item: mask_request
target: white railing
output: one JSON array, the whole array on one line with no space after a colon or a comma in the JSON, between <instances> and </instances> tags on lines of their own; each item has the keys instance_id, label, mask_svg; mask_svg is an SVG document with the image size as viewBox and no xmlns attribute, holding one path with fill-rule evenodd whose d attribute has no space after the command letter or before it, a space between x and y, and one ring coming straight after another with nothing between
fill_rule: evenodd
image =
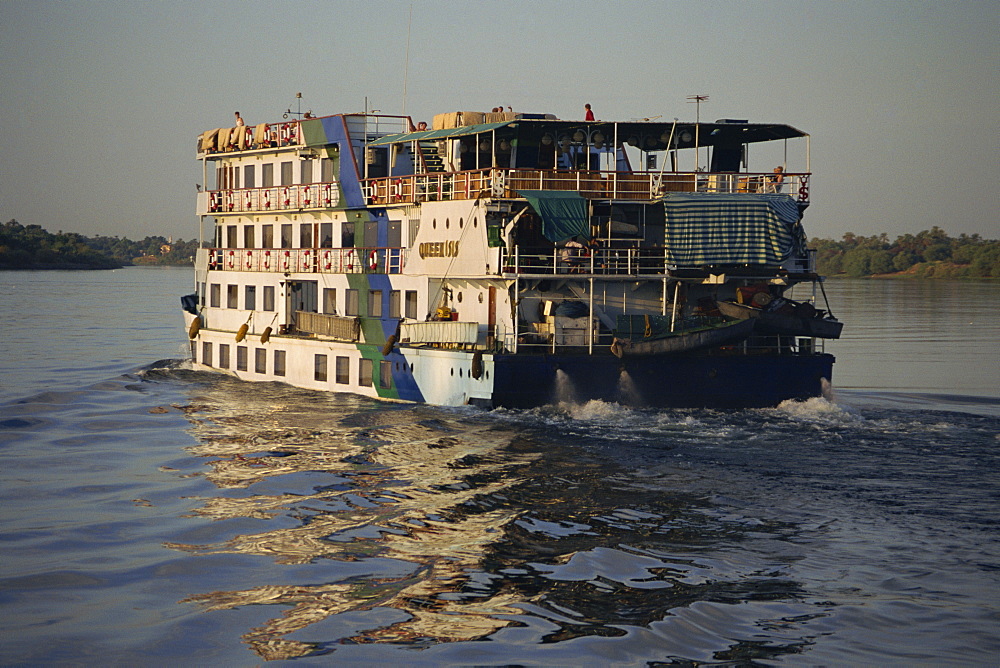
<instances>
[{"instance_id":1,"label":"white railing","mask_svg":"<svg viewBox=\"0 0 1000 668\"><path fill-rule=\"evenodd\" d=\"M783 174L779 183L773 173L727 173L719 174L695 172L629 172L582 170L563 171L553 170L491 168L487 169L387 177L362 180L362 190L367 202L372 205L413 204L426 201L476 199L484 194L499 198L518 198L518 190L541 190L572 191L590 199L652 200L671 192L738 193L774 193L790 195L799 202L809 203L809 173Z\"/></svg>"},{"instance_id":2,"label":"white railing","mask_svg":"<svg viewBox=\"0 0 1000 668\"><path fill-rule=\"evenodd\" d=\"M268 212L273 211L334 208L340 204L340 188L336 182L228 190L209 191L199 202L199 215L222 213Z\"/></svg>"},{"instance_id":3,"label":"white railing","mask_svg":"<svg viewBox=\"0 0 1000 668\"><path fill-rule=\"evenodd\" d=\"M317 248L295 249L237 249L215 248L209 249L208 266L209 270L286 273L401 273L405 263L405 248Z\"/></svg>"}]
</instances>

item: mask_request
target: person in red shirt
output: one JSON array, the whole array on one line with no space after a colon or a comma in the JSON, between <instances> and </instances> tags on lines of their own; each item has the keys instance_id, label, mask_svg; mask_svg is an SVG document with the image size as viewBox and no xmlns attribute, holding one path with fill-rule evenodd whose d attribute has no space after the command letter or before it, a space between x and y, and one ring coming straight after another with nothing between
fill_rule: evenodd
<instances>
[{"instance_id":1,"label":"person in red shirt","mask_svg":"<svg viewBox=\"0 0 1000 668\"><path fill-rule=\"evenodd\" d=\"M585 107L586 112L585 117L585 121L595 121L595 117L590 104L586 102Z\"/></svg>"}]
</instances>

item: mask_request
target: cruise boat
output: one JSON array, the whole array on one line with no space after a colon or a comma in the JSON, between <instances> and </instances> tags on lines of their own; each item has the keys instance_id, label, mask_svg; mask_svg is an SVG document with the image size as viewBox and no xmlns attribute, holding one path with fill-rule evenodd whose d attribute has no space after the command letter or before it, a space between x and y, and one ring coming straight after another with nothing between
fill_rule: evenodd
<instances>
[{"instance_id":1,"label":"cruise boat","mask_svg":"<svg viewBox=\"0 0 1000 668\"><path fill-rule=\"evenodd\" d=\"M196 256L195 293L182 299L194 365L253 381L276 381L313 389L440 405L532 407L555 402L596 400L648 407L759 407L821 395L831 378L834 356L823 351L823 340L754 326L758 319L726 317L719 302L753 305L785 299L812 304L822 283L800 221L810 202L809 137L790 125L723 119L711 123L650 120L588 121L560 119L549 113L466 112L439 113L428 127L405 116L351 113L207 130L196 141L203 174L197 202L203 245ZM752 172L748 160L771 161Z\"/></svg>"}]
</instances>

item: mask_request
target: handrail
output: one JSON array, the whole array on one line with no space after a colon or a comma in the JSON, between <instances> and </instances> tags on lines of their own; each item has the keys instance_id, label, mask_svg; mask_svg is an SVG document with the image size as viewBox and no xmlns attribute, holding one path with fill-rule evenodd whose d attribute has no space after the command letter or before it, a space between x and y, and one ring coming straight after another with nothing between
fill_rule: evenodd
<instances>
[{"instance_id":1,"label":"handrail","mask_svg":"<svg viewBox=\"0 0 1000 668\"><path fill-rule=\"evenodd\" d=\"M208 248L208 268L212 270L282 273L351 273L358 274L380 273L397 274L402 272L405 265L406 249L392 247L364 248L314 248L282 249Z\"/></svg>"}]
</instances>

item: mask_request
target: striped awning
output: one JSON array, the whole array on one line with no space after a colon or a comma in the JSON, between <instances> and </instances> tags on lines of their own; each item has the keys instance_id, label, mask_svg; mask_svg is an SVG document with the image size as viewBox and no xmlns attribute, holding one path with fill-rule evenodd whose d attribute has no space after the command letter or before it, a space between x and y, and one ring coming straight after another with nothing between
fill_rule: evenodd
<instances>
[{"instance_id":1,"label":"striped awning","mask_svg":"<svg viewBox=\"0 0 1000 668\"><path fill-rule=\"evenodd\" d=\"M789 195L771 194L677 194L664 196L665 232L664 244L668 263L683 267L695 267L709 265L778 265L793 255L805 254L806 238L800 222L800 213L796 203Z\"/></svg>"}]
</instances>

